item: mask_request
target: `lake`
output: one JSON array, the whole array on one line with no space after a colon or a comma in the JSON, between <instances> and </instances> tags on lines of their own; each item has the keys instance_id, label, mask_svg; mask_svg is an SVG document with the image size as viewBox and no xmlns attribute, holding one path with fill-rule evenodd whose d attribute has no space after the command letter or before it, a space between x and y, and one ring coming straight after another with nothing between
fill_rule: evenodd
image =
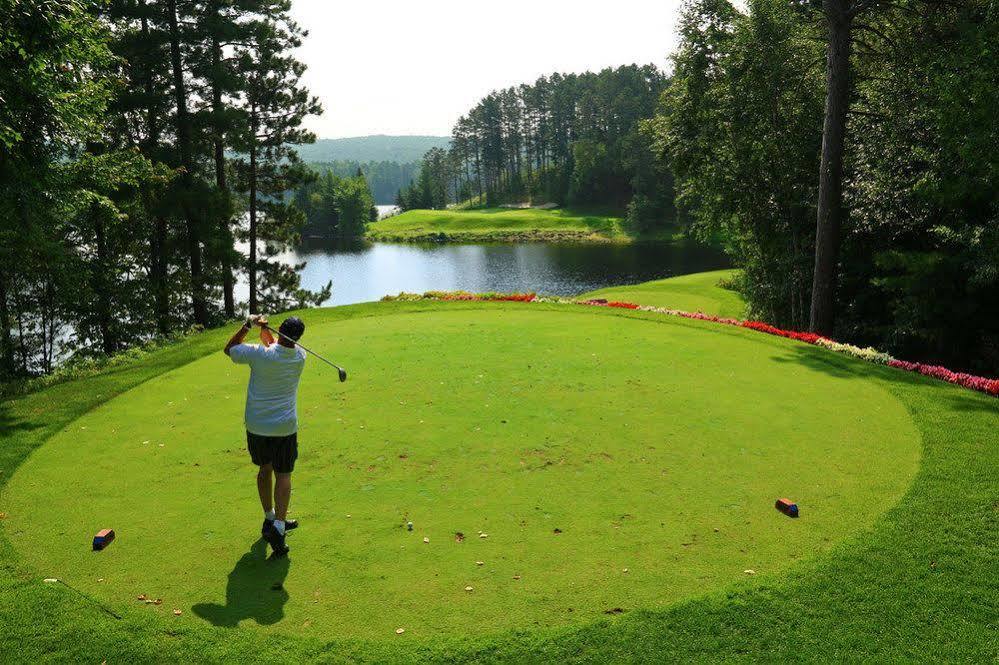
<instances>
[{"instance_id":1,"label":"lake","mask_svg":"<svg viewBox=\"0 0 999 665\"><path fill-rule=\"evenodd\" d=\"M358 242L346 245L337 245L320 241L309 241L300 248L280 255L278 259L291 263L307 262L302 274L302 286L316 290L332 279L334 292L326 305L340 305L377 300L386 295L407 291L450 290L517 292L535 292L553 295L572 295L607 286L641 282L666 277L728 267L730 263L721 251L696 244L636 243L555 244L551 243L440 245L377 243ZM237 298L246 299L246 289L243 283Z\"/></svg>"}]
</instances>

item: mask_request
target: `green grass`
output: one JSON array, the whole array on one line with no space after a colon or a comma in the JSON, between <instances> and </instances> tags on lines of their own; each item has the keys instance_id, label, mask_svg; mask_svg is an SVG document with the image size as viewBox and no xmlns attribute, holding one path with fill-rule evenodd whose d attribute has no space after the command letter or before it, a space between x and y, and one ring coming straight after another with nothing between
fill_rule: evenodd
<instances>
[{"instance_id":1,"label":"green grass","mask_svg":"<svg viewBox=\"0 0 999 665\"><path fill-rule=\"evenodd\" d=\"M207 621L234 625L242 618L306 635L386 637L401 625L414 635L487 633L506 628L588 623L621 604L652 608L743 579L745 568L771 574L864 526L903 492L916 468L918 437L903 407L879 389L786 369L744 337L712 338L692 329L523 307L506 311L454 311L363 318L311 329L310 344L331 350L354 371L352 383L342 386L327 369L315 367L302 385L302 453L296 512L307 526L294 535L293 573L245 556L259 527L241 424L246 371L218 353L161 376L89 413L33 454L7 486L18 503L9 510L11 542L41 576L56 576L109 604L124 604L144 592L170 603L147 611L166 615L174 607L200 612ZM67 534L88 534L110 524L122 534L121 542L97 558L84 547L66 547ZM778 520L771 503L782 493L798 497L814 511L808 521ZM773 439L798 450L789 460L780 446L745 445L746 438L759 443ZM734 374L725 364L731 355L748 358ZM287 592L260 596L277 577ZM402 528L408 517L419 526L411 534ZM27 529L30 514L48 517ZM658 349L639 359L634 348ZM559 593L573 588L570 605ZM75 473L86 460L89 474Z\"/></svg>"},{"instance_id":2,"label":"green grass","mask_svg":"<svg viewBox=\"0 0 999 665\"><path fill-rule=\"evenodd\" d=\"M513 241L624 241L629 239L621 217L608 211L591 211L567 209L548 210L488 208L468 210L412 210L369 225L367 237L374 240L397 241L496 242Z\"/></svg>"},{"instance_id":3,"label":"green grass","mask_svg":"<svg viewBox=\"0 0 999 665\"><path fill-rule=\"evenodd\" d=\"M692 274L631 285L607 288L583 294L583 298L599 298L657 306L693 312L699 311L725 317L740 318L745 315L745 303L737 292L719 286L720 281L730 279L739 271L735 270L720 270Z\"/></svg>"},{"instance_id":4,"label":"green grass","mask_svg":"<svg viewBox=\"0 0 999 665\"><path fill-rule=\"evenodd\" d=\"M393 303L309 311L310 340L351 369L346 385L318 363L309 365L302 387L302 455L292 504L304 527L289 538L293 551L288 564L264 563L252 544L259 520L238 418L245 375L215 350L229 331L213 331L151 354L144 362L2 403L0 449L0 652L28 661L421 661L843 660L994 660L999 653L995 630L999 559L995 470L999 461L999 420L995 399L752 331L642 313L535 304ZM119 540L102 554L87 552L90 533L106 523L119 529ZM772 498L783 493L800 500L804 516L795 522L773 511ZM165 598L162 607L136 603L138 592ZM49 576L63 578L72 588L40 581ZM407 514L417 525L413 534L401 527Z\"/></svg>"}]
</instances>

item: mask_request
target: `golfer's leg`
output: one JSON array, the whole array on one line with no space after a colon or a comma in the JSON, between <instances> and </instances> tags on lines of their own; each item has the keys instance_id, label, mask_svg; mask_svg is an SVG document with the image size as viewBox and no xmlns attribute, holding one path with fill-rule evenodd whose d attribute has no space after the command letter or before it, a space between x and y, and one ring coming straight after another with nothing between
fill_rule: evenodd
<instances>
[{"instance_id":1,"label":"golfer's leg","mask_svg":"<svg viewBox=\"0 0 999 665\"><path fill-rule=\"evenodd\" d=\"M264 464L259 467L257 478L257 487L261 505L265 514L271 513L272 507L272 483L273 469L271 464Z\"/></svg>"},{"instance_id":2,"label":"golfer's leg","mask_svg":"<svg viewBox=\"0 0 999 665\"><path fill-rule=\"evenodd\" d=\"M275 473L274 497L276 521L284 522L286 519L291 491L291 473Z\"/></svg>"}]
</instances>

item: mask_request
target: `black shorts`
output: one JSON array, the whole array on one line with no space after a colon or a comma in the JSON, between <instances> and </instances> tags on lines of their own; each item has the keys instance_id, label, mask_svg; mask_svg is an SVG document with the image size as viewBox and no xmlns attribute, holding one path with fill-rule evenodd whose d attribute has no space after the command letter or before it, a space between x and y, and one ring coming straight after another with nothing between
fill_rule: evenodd
<instances>
[{"instance_id":1,"label":"black shorts","mask_svg":"<svg viewBox=\"0 0 999 665\"><path fill-rule=\"evenodd\" d=\"M292 473L298 455L297 446L297 432L290 435L273 437L255 434L247 431L247 446L253 463L258 466L271 464L276 473Z\"/></svg>"}]
</instances>

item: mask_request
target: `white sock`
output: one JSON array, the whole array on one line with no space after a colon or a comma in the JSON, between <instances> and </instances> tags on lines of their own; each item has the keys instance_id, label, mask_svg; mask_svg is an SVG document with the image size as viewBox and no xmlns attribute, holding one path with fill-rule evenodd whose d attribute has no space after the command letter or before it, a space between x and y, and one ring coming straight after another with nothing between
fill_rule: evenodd
<instances>
[{"instance_id":1,"label":"white sock","mask_svg":"<svg viewBox=\"0 0 999 665\"><path fill-rule=\"evenodd\" d=\"M281 520L274 520L274 526L277 532L281 535L285 535L285 521Z\"/></svg>"},{"instance_id":2,"label":"white sock","mask_svg":"<svg viewBox=\"0 0 999 665\"><path fill-rule=\"evenodd\" d=\"M274 509L269 511L265 511L265 519L272 521L275 520L275 513Z\"/></svg>"}]
</instances>

